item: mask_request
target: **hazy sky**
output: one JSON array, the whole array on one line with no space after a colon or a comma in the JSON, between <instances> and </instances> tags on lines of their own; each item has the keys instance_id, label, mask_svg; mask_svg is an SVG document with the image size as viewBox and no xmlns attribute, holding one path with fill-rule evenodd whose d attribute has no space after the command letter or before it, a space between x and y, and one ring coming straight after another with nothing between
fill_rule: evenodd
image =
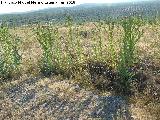
<instances>
[{"instance_id":1,"label":"hazy sky","mask_svg":"<svg viewBox=\"0 0 160 120\"><path fill-rule=\"evenodd\" d=\"M68 1L73 1L71 0L21 0L23 2L33 1L40 2L57 2L56 4L48 5L41 5L43 4L39 5L38 4L34 5L27 5L10 4L8 3L15 2L20 1L20 0L0 0L0 10L0 14L8 13L17 12L22 12L41 9L52 7L61 7L66 6L64 7L74 6L72 5L67 5L66 1L67 2ZM76 4L75 5L81 4L84 3L111 3L122 2L126 2L139 1L141 0L74 0ZM65 4L63 5L62 6L61 2L65 2ZM5 3L6 1L7 3ZM1 2L2 1L2 4Z\"/></svg>"}]
</instances>

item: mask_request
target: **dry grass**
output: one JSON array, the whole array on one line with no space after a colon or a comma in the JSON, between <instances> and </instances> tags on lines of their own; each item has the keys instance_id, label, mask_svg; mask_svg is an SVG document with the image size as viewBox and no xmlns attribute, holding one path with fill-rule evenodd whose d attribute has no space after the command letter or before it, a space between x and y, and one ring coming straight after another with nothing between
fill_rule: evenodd
<instances>
[{"instance_id":1,"label":"dry grass","mask_svg":"<svg viewBox=\"0 0 160 120\"><path fill-rule=\"evenodd\" d=\"M16 29L12 30L11 31L12 34L17 34L20 38L21 36L22 44L21 48L22 58L22 62L21 71L24 77L21 77L21 78L4 84L0 86L0 89L8 88L23 81L24 80L29 77L39 76L40 74L40 68L38 68L38 60L41 58L42 54L42 49L41 49L39 44L35 38L34 31L33 33L32 28L28 27L17 27ZM71 86L74 84L79 84L89 88L92 90L94 89L93 85L91 85L89 75L85 72L86 73L81 72L83 73L79 73L75 74L74 82L72 83L66 81L59 77L62 81L56 81L54 84L54 78L45 78L40 80L35 84L38 86L44 86L48 85L48 87L54 91L58 92L62 92L59 95L60 98L70 99L70 101L78 100L86 97L85 91L75 91L75 89ZM160 100L156 101L154 100L156 99L152 98L153 93L145 92L141 94L137 93L137 96L132 96L130 99L131 108L131 112L135 120L159 120L160 118ZM160 66L160 53L159 55L160 47L159 49L160 43L160 27L155 28L155 27L148 25L146 25L143 37L140 40L137 45L138 49L138 54L142 60L146 58L150 58L150 59L154 64L154 66ZM82 31L87 31L87 37L82 37L82 43L84 50L84 55L88 56L92 56L92 51L91 51L93 44L91 33L91 30L96 28L95 27L93 23L88 23L82 26L81 25ZM158 86L157 89L160 89L160 77L159 72L155 75L152 73L154 69L147 68L147 70L143 71L150 75L149 80L150 82L151 80L151 84ZM116 52L119 52L119 38L122 37L122 31L116 27L113 32L114 36L114 40L116 44ZM102 41L103 43L103 48L102 50L104 55L107 60L108 52L107 53L108 47L108 33L104 33L104 37ZM67 31L65 27L61 27L63 28L59 28L60 35L63 39L62 42L65 42L66 38L66 33ZM148 90L150 88L146 88L146 92ZM102 91L101 94L103 94ZM157 82L152 82L155 81Z\"/></svg>"}]
</instances>

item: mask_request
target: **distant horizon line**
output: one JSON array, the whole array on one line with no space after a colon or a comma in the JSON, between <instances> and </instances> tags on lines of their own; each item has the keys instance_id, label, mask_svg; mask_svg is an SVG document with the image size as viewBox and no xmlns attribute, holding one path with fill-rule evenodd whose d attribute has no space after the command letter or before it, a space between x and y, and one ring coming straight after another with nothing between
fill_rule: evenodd
<instances>
[{"instance_id":1,"label":"distant horizon line","mask_svg":"<svg viewBox=\"0 0 160 120\"><path fill-rule=\"evenodd\" d=\"M20 14L23 14L28 13L41 11L49 9L53 9L56 8L54 9L59 8L69 8L76 7L81 5L90 4L106 4L110 5L115 4L122 4L133 3L137 3L145 1L145 2L158 1L156 0L141 0L137 1L137 0L136 1L134 0L133 1L129 1L117 2L109 3L111 2L107 3L95 3L97 2L93 3L95 2L91 3L83 3L71 6L63 6L51 7L39 9L24 11L13 12L5 13L0 13L0 16L3 15Z\"/></svg>"}]
</instances>

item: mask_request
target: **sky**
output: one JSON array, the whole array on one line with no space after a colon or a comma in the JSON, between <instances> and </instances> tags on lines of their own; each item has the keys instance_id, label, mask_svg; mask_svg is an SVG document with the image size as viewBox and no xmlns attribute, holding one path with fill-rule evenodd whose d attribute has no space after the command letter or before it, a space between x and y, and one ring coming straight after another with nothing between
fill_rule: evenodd
<instances>
[{"instance_id":1,"label":"sky","mask_svg":"<svg viewBox=\"0 0 160 120\"><path fill-rule=\"evenodd\" d=\"M19 4L11 4L11 2L16 2L21 1L19 0L0 0L0 14L13 13L21 12L25 12L29 11L42 9L46 8L57 7L68 7L77 5L85 3L111 3L109 4L113 3L122 2L126 2L141 1L139 0L21 0L23 2L33 1L38 2L57 2L56 4L48 5L44 4L46 5L39 4L41 5L35 4L33 5L29 4L25 5ZM76 4L72 5L67 4L67 1L75 1L75 3ZM64 3L62 6L61 2L65 2Z\"/></svg>"}]
</instances>

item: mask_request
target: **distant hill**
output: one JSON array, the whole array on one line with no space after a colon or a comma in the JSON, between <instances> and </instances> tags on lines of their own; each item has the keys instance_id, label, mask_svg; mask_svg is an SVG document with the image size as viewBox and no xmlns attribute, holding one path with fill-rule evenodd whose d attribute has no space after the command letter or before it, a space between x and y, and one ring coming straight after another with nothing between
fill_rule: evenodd
<instances>
[{"instance_id":1,"label":"distant hill","mask_svg":"<svg viewBox=\"0 0 160 120\"><path fill-rule=\"evenodd\" d=\"M92 21L96 21L100 19L104 20L105 19L109 17L116 19L119 18L126 16L133 15L142 15L144 19L145 18L152 18L152 19L156 16L160 16L160 1L158 0L154 0L152 1L134 2L124 3L104 4L98 4L94 3L88 4L83 4L72 7L55 8L51 8L37 11L33 11L29 12L12 14L8 14L0 15L0 22L5 21L10 25L14 25L13 24L17 25L32 24L40 22L44 23L48 22L57 23L61 23L65 21L67 15L68 17L68 15L72 16L75 22Z\"/></svg>"}]
</instances>

